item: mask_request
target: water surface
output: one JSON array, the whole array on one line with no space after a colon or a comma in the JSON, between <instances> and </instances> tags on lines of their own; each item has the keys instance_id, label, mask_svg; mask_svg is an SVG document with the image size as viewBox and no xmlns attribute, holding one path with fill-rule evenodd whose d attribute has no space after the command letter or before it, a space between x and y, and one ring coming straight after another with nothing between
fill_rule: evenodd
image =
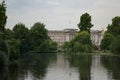
<instances>
[{"instance_id":1,"label":"water surface","mask_svg":"<svg viewBox=\"0 0 120 80\"><path fill-rule=\"evenodd\" d=\"M90 55L72 56L68 56L64 54L33 54L29 55L25 55L20 58L20 62L18 67L12 67L8 69L10 70L5 69L1 69L0 72L0 80L120 80L120 57L116 56L108 56ZM7 77L8 75L8 79Z\"/></svg>"}]
</instances>

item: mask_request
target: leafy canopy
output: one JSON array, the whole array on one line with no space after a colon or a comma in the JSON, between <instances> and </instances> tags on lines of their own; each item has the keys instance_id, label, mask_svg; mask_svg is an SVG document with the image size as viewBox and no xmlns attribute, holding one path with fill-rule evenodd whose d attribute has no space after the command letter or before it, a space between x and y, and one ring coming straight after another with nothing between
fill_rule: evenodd
<instances>
[{"instance_id":1,"label":"leafy canopy","mask_svg":"<svg viewBox=\"0 0 120 80\"><path fill-rule=\"evenodd\" d=\"M105 51L106 50L110 50L110 46L113 40L113 35L109 33L105 33L105 34L101 42L101 46L100 44L101 49Z\"/></svg>"},{"instance_id":2,"label":"leafy canopy","mask_svg":"<svg viewBox=\"0 0 120 80\"><path fill-rule=\"evenodd\" d=\"M116 17L112 19L112 24L109 24L107 27L107 28L108 31L106 31L114 35L115 36L119 35L120 33L120 17L118 16L116 16Z\"/></svg>"},{"instance_id":3,"label":"leafy canopy","mask_svg":"<svg viewBox=\"0 0 120 80\"><path fill-rule=\"evenodd\" d=\"M27 29L23 23L19 23L15 25L13 29L14 35L16 39L21 39L19 40L25 39L26 36L28 32L28 27Z\"/></svg>"},{"instance_id":4,"label":"leafy canopy","mask_svg":"<svg viewBox=\"0 0 120 80\"><path fill-rule=\"evenodd\" d=\"M78 25L79 29L81 30L79 31L86 31L90 32L90 28L94 27L93 26L93 24L91 22L91 16L87 13L86 13L82 14L82 16L80 18L80 23Z\"/></svg>"}]
</instances>

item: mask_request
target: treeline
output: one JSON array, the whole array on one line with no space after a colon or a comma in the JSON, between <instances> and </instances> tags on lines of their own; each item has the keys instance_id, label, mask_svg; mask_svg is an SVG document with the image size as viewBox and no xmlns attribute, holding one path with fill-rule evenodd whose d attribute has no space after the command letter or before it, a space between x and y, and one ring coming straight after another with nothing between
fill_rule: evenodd
<instances>
[{"instance_id":1,"label":"treeline","mask_svg":"<svg viewBox=\"0 0 120 80\"><path fill-rule=\"evenodd\" d=\"M0 5L0 65L4 65L8 64L5 62L9 62L9 64L15 63L16 65L18 61L18 59L20 54L25 54L31 52L37 52L41 53L50 52L56 52L57 48L57 43L52 41L49 37L47 33L48 32L47 29L46 29L44 24L39 22L35 23L29 30L25 25L26 24L20 23L16 24L13 28L12 30L8 29L5 28L6 20L7 22L6 9L6 5L4 0Z\"/></svg>"},{"instance_id":2,"label":"treeline","mask_svg":"<svg viewBox=\"0 0 120 80\"><path fill-rule=\"evenodd\" d=\"M10 35L7 35L12 37L9 39L13 39L18 41L19 43L19 47L21 55L22 53L31 52L44 52L42 53L47 52L55 52L57 48L57 44L50 39L47 33L47 29L46 31L45 26L43 23L36 22L38 23L35 23L29 30L23 23L19 23L14 26L12 30L7 29L6 31L7 32L5 33ZM8 39L10 38L7 38L7 36L5 37Z\"/></svg>"},{"instance_id":3,"label":"treeline","mask_svg":"<svg viewBox=\"0 0 120 80\"><path fill-rule=\"evenodd\" d=\"M11 59L8 59L12 62L16 61L14 60L18 58L20 54L26 54L31 52L44 53L52 52L56 52L57 48L57 43L52 41L49 37L47 33L47 29L46 31L45 26L43 23L36 22L38 23L35 23L29 30L23 23L19 23L14 26L12 30L8 29L5 29L4 36L4 40L7 41L8 44L10 49L10 54L9 58Z\"/></svg>"},{"instance_id":4,"label":"treeline","mask_svg":"<svg viewBox=\"0 0 120 80\"><path fill-rule=\"evenodd\" d=\"M102 38L101 45L100 46L102 50L107 51L111 51L111 52L116 54L120 54L120 17L118 16L114 17L112 20L112 24L108 24L107 29L107 30L104 35L103 40Z\"/></svg>"}]
</instances>

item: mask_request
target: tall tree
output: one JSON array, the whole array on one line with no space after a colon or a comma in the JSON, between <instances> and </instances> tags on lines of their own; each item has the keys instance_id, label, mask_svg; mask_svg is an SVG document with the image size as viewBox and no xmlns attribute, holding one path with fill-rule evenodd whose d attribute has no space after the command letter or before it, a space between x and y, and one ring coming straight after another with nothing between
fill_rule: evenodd
<instances>
[{"instance_id":1,"label":"tall tree","mask_svg":"<svg viewBox=\"0 0 120 80\"><path fill-rule=\"evenodd\" d=\"M30 30L30 34L31 40L30 39L31 44L31 48L34 50L35 50L35 48L40 50L40 49L43 43L44 44L45 44L47 39L49 38L47 34L47 30L45 29L45 25L42 23L37 22L37 24L36 22Z\"/></svg>"},{"instance_id":2,"label":"tall tree","mask_svg":"<svg viewBox=\"0 0 120 80\"><path fill-rule=\"evenodd\" d=\"M93 25L91 22L91 16L87 13L86 13L82 14L82 16L80 18L80 24L79 22L78 26L81 32L82 31L86 31L90 32L90 30Z\"/></svg>"},{"instance_id":3,"label":"tall tree","mask_svg":"<svg viewBox=\"0 0 120 80\"><path fill-rule=\"evenodd\" d=\"M0 5L0 31L4 32L5 28L6 20L7 19L6 12L6 5L4 0Z\"/></svg>"},{"instance_id":4,"label":"tall tree","mask_svg":"<svg viewBox=\"0 0 120 80\"><path fill-rule=\"evenodd\" d=\"M109 24L107 28L107 32L111 33L112 35L116 36L120 34L120 17L118 16L116 16L116 17L112 19L112 24Z\"/></svg>"},{"instance_id":5,"label":"tall tree","mask_svg":"<svg viewBox=\"0 0 120 80\"><path fill-rule=\"evenodd\" d=\"M29 43L30 39L29 41L29 31L27 27L22 23L19 23L15 25L13 29L13 31L15 39L18 39L19 40L21 44L20 45L20 52L23 53L27 52L28 51L30 46Z\"/></svg>"},{"instance_id":6,"label":"tall tree","mask_svg":"<svg viewBox=\"0 0 120 80\"><path fill-rule=\"evenodd\" d=\"M120 16L117 16L112 19L112 24L109 24L107 27L107 32L113 35L114 37L113 41L109 44L111 44L110 48L111 52L116 53L114 54L119 54L120 53L119 48L120 50ZM104 39L104 38L103 37L103 39ZM108 47L108 46L107 45L107 47Z\"/></svg>"}]
</instances>

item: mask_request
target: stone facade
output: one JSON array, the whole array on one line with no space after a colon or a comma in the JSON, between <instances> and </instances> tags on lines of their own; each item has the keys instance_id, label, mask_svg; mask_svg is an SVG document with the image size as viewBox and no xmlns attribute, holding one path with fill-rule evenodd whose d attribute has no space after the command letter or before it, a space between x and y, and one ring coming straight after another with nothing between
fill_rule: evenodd
<instances>
[{"instance_id":1,"label":"stone facade","mask_svg":"<svg viewBox=\"0 0 120 80\"><path fill-rule=\"evenodd\" d=\"M103 35L104 35L102 31L96 30L91 30L91 39L93 44L97 46L99 46L103 37Z\"/></svg>"},{"instance_id":2,"label":"stone facade","mask_svg":"<svg viewBox=\"0 0 120 80\"><path fill-rule=\"evenodd\" d=\"M65 29L61 31L51 30L48 31L48 36L54 41L58 43L58 46L60 46L64 44L64 42L66 42L72 40L78 31L77 29Z\"/></svg>"},{"instance_id":3,"label":"stone facade","mask_svg":"<svg viewBox=\"0 0 120 80\"><path fill-rule=\"evenodd\" d=\"M65 43L63 42L66 42L72 40L77 33L78 33L78 29L65 29L63 30L59 31L61 30L58 31L54 30L50 30L48 31L48 35L53 41L57 42L58 46L59 47ZM92 43L96 45L97 46L99 46L102 38L103 38L103 33L102 35L101 31L97 30L91 30L91 37Z\"/></svg>"}]
</instances>

